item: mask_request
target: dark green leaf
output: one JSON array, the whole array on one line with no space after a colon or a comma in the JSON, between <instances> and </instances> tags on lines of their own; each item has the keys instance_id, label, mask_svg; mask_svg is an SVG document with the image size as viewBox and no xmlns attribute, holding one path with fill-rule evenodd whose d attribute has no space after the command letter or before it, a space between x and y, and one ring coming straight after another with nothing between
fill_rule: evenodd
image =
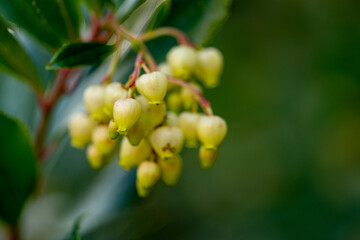
<instances>
[{"instance_id":1,"label":"dark green leaf","mask_svg":"<svg viewBox=\"0 0 360 240\"><path fill-rule=\"evenodd\" d=\"M0 112L0 128L2 137L0 144L0 218L10 224L15 224L17 221L23 206L26 200L33 191L35 187L36 171L36 159L29 134L27 130L22 124L15 120L6 116L4 113Z\"/></svg>"},{"instance_id":2,"label":"dark green leaf","mask_svg":"<svg viewBox=\"0 0 360 240\"><path fill-rule=\"evenodd\" d=\"M71 231L66 237L64 240L81 240L80 234L79 233L80 225L84 217L84 214L83 214L77 218Z\"/></svg>"},{"instance_id":3,"label":"dark green leaf","mask_svg":"<svg viewBox=\"0 0 360 240\"><path fill-rule=\"evenodd\" d=\"M65 42L77 39L79 34L80 20L80 10L79 1L69 0L56 0L51 1L47 0L0 0L0 14L4 16L8 20L14 23L28 32L41 42L54 49L58 48Z\"/></svg>"},{"instance_id":4,"label":"dark green leaf","mask_svg":"<svg viewBox=\"0 0 360 240\"><path fill-rule=\"evenodd\" d=\"M54 56L51 60L46 69L72 68L81 66L92 65L97 64L101 62L115 50L115 48L113 45L109 45L97 42L89 42L85 43L74 43L66 45L59 50Z\"/></svg>"},{"instance_id":5,"label":"dark green leaf","mask_svg":"<svg viewBox=\"0 0 360 240\"><path fill-rule=\"evenodd\" d=\"M228 16L228 11L231 4L231 0L172 0L172 10L169 17L163 25L171 26L179 28L188 34L193 41L198 44L203 45L208 44L219 30L222 25Z\"/></svg>"},{"instance_id":6,"label":"dark green leaf","mask_svg":"<svg viewBox=\"0 0 360 240\"><path fill-rule=\"evenodd\" d=\"M151 30L156 28L164 22L168 17L171 11L171 0L165 0L165 1L161 3L155 11L150 20L147 27L147 30Z\"/></svg>"},{"instance_id":7,"label":"dark green leaf","mask_svg":"<svg viewBox=\"0 0 360 240\"><path fill-rule=\"evenodd\" d=\"M121 23L125 21L130 15L132 13L141 5L147 0L119 0L117 4L116 5L117 9L118 9L116 13L116 17L119 21Z\"/></svg>"},{"instance_id":8,"label":"dark green leaf","mask_svg":"<svg viewBox=\"0 0 360 240\"><path fill-rule=\"evenodd\" d=\"M35 66L32 61L28 55L12 34L8 30L6 25L0 18L0 68L4 71L15 76L29 84L36 89L41 89L41 84L38 73Z\"/></svg>"}]
</instances>

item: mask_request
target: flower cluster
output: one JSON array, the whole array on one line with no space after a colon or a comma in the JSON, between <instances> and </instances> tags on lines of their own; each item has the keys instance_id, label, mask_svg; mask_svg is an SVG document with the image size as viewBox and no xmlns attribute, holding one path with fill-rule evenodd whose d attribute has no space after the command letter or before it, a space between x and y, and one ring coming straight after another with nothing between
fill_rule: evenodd
<instances>
[{"instance_id":1,"label":"flower cluster","mask_svg":"<svg viewBox=\"0 0 360 240\"><path fill-rule=\"evenodd\" d=\"M69 122L69 128L73 147L82 148L87 145L87 157L91 166L96 169L100 169L111 161L120 144L119 165L126 170L137 167L137 179L136 186L139 197L147 197L160 178L167 186L175 186L179 180L182 170L182 160L179 154L184 146L195 149L200 141L199 157L202 168L211 168L217 157L218 149L226 134L227 130L226 122L220 117L214 115L207 100L203 97L201 85L211 88L218 85L223 66L223 56L216 48L206 48L198 50L186 45L179 45L172 48L167 54L166 63L162 63L155 69L149 70L140 53L135 63L134 71L125 85L115 82L91 86L86 89L83 96L84 103L88 114L78 113L72 116ZM203 113L198 110L199 104L203 108ZM121 143L117 142L121 135Z\"/></svg>"}]
</instances>

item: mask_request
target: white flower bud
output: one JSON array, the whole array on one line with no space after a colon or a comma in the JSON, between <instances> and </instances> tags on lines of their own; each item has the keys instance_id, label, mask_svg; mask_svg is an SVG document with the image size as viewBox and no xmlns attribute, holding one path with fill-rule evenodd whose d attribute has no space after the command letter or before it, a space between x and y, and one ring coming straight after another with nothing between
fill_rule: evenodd
<instances>
[{"instance_id":1,"label":"white flower bud","mask_svg":"<svg viewBox=\"0 0 360 240\"><path fill-rule=\"evenodd\" d=\"M197 131L198 137L204 147L210 149L217 149L217 148L221 143L225 136L227 132L227 127L226 123L221 117L217 116L202 116L198 122L197 129Z\"/></svg>"},{"instance_id":2,"label":"white flower bud","mask_svg":"<svg viewBox=\"0 0 360 240\"><path fill-rule=\"evenodd\" d=\"M141 107L140 103L136 100L131 98L127 98L125 99L120 99L115 102L113 110L113 117L118 127L118 132L121 134L125 134L138 120L141 114Z\"/></svg>"},{"instance_id":3,"label":"white flower bud","mask_svg":"<svg viewBox=\"0 0 360 240\"><path fill-rule=\"evenodd\" d=\"M144 96L148 100L150 104L157 104L162 103L167 91L167 77L162 72L156 71L158 72L153 72L148 74L144 74L139 77L136 81L135 85L140 94Z\"/></svg>"},{"instance_id":4,"label":"white flower bud","mask_svg":"<svg viewBox=\"0 0 360 240\"><path fill-rule=\"evenodd\" d=\"M105 87L105 93L104 100L105 106L104 110L107 115L111 118L112 118L113 114L113 109L114 105L117 100L126 98L127 96L127 91L120 83L116 82L112 82Z\"/></svg>"},{"instance_id":5,"label":"white flower bud","mask_svg":"<svg viewBox=\"0 0 360 240\"><path fill-rule=\"evenodd\" d=\"M68 128L69 126L69 131L71 138L71 142L73 146L78 148L82 148L91 141L91 137L93 129L96 127L97 123L91 119L88 115L81 113L77 113L73 115L72 115L69 121Z\"/></svg>"},{"instance_id":6,"label":"white flower bud","mask_svg":"<svg viewBox=\"0 0 360 240\"><path fill-rule=\"evenodd\" d=\"M154 105L150 104L144 96L140 96L136 98L139 103L140 103L141 107L141 118L145 124L145 128L148 130L152 130L155 127L162 123L165 117L166 113L166 107L164 103L163 102L157 105Z\"/></svg>"},{"instance_id":7,"label":"white flower bud","mask_svg":"<svg viewBox=\"0 0 360 240\"><path fill-rule=\"evenodd\" d=\"M173 73L170 67L166 62L163 62L158 65L158 70L166 75L171 75L172 77Z\"/></svg>"},{"instance_id":8,"label":"white flower bud","mask_svg":"<svg viewBox=\"0 0 360 240\"><path fill-rule=\"evenodd\" d=\"M117 125L113 119L109 121L108 127L109 137L112 139L116 139L119 135L119 133L117 131L118 128Z\"/></svg>"},{"instance_id":9,"label":"white flower bud","mask_svg":"<svg viewBox=\"0 0 360 240\"><path fill-rule=\"evenodd\" d=\"M158 155L162 158L168 158L173 156L179 154L182 149L184 141L184 138L183 133L181 129L177 127L162 126L154 130L155 131L151 134L150 139L151 144Z\"/></svg>"},{"instance_id":10,"label":"white flower bud","mask_svg":"<svg viewBox=\"0 0 360 240\"><path fill-rule=\"evenodd\" d=\"M136 146L138 145L145 135L146 131L146 127L144 122L141 117L140 119L135 123L135 125L131 127L127 133L126 137L129 141L131 145Z\"/></svg>"},{"instance_id":11,"label":"white flower bud","mask_svg":"<svg viewBox=\"0 0 360 240\"><path fill-rule=\"evenodd\" d=\"M199 51L198 50L197 56L198 58L197 63L196 74L202 81L206 87L212 88L218 85L220 76L222 72L223 68L223 61L224 63L223 57L220 51L217 49L213 47L208 47L210 48L205 48Z\"/></svg>"},{"instance_id":12,"label":"white flower bud","mask_svg":"<svg viewBox=\"0 0 360 240\"><path fill-rule=\"evenodd\" d=\"M106 163L105 158L98 150L95 146L96 145L90 144L92 145L89 145L86 151L87 158L89 162L91 167L96 170L97 170L103 167Z\"/></svg>"},{"instance_id":13,"label":"white flower bud","mask_svg":"<svg viewBox=\"0 0 360 240\"><path fill-rule=\"evenodd\" d=\"M199 152L199 157L201 165L204 169L210 169L214 164L216 160L218 151L217 149L212 149L206 148L203 146L201 146Z\"/></svg>"},{"instance_id":14,"label":"white flower bud","mask_svg":"<svg viewBox=\"0 0 360 240\"><path fill-rule=\"evenodd\" d=\"M166 114L166 116L165 125L173 127L178 127L179 123L178 115L176 113L169 111Z\"/></svg>"},{"instance_id":15,"label":"white flower bud","mask_svg":"<svg viewBox=\"0 0 360 240\"><path fill-rule=\"evenodd\" d=\"M138 181L136 181L136 187L138 196L143 198L148 197L148 196L150 193L152 189L153 188L146 188L140 185Z\"/></svg>"},{"instance_id":16,"label":"white flower bud","mask_svg":"<svg viewBox=\"0 0 360 240\"><path fill-rule=\"evenodd\" d=\"M182 170L182 160L180 156L178 155L174 155L176 156L166 159L159 159L159 164L161 171L161 178L164 183L168 186L174 186L178 183Z\"/></svg>"},{"instance_id":17,"label":"white flower bud","mask_svg":"<svg viewBox=\"0 0 360 240\"><path fill-rule=\"evenodd\" d=\"M166 57L168 63L175 77L178 77L182 79L186 79L189 78L197 64L197 56L196 51L192 48L188 46L183 45L179 45L172 48L168 53Z\"/></svg>"},{"instance_id":18,"label":"white flower bud","mask_svg":"<svg viewBox=\"0 0 360 240\"><path fill-rule=\"evenodd\" d=\"M104 155L108 155L114 152L115 149L117 145L117 141L110 138L109 135L109 131L107 126L105 125L99 125L93 130L92 137L92 141L100 153L100 154Z\"/></svg>"},{"instance_id":19,"label":"white flower bud","mask_svg":"<svg viewBox=\"0 0 360 240\"><path fill-rule=\"evenodd\" d=\"M104 101L105 91L105 87L101 85L95 85L87 87L84 93L83 98L84 103L87 110L92 119L96 121L107 121L109 117L105 114L104 109L105 104Z\"/></svg>"},{"instance_id":20,"label":"white flower bud","mask_svg":"<svg viewBox=\"0 0 360 240\"><path fill-rule=\"evenodd\" d=\"M157 163L148 161L145 161L140 164L137 170L137 180L140 186L144 187L145 188L152 188L160 178L160 168Z\"/></svg>"},{"instance_id":21,"label":"white flower bud","mask_svg":"<svg viewBox=\"0 0 360 240\"><path fill-rule=\"evenodd\" d=\"M185 145L190 148L193 148L197 147L198 143L197 130L197 125L200 118L200 114L196 113L186 112L182 112L179 116L179 126L182 130L184 134L185 138Z\"/></svg>"},{"instance_id":22,"label":"white flower bud","mask_svg":"<svg viewBox=\"0 0 360 240\"><path fill-rule=\"evenodd\" d=\"M129 170L133 167L137 166L142 162L147 160L151 157L152 153L151 147L147 140L146 139L142 139L138 146L132 146L126 137L122 139L120 150L120 156L119 165L125 169L125 170Z\"/></svg>"}]
</instances>

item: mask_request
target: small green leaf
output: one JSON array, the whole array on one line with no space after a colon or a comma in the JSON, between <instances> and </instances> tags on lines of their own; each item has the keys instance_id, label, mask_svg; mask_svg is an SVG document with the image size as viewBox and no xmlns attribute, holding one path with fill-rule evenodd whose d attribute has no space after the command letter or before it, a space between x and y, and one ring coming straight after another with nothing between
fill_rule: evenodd
<instances>
[{"instance_id":1,"label":"small green leaf","mask_svg":"<svg viewBox=\"0 0 360 240\"><path fill-rule=\"evenodd\" d=\"M101 62L115 50L115 45L109 45L97 42L88 42L86 43L76 43L68 44L64 46L55 54L46 68L49 70L63 68L73 68L81 66L92 65L97 64Z\"/></svg>"},{"instance_id":2,"label":"small green leaf","mask_svg":"<svg viewBox=\"0 0 360 240\"><path fill-rule=\"evenodd\" d=\"M79 233L80 225L84 217L84 214L81 215L76 219L73 227L70 233L68 234L64 240L81 240L80 234Z\"/></svg>"},{"instance_id":3,"label":"small green leaf","mask_svg":"<svg viewBox=\"0 0 360 240\"><path fill-rule=\"evenodd\" d=\"M0 15L4 16L5 19L12 22L32 35L42 43L53 49L59 48L64 42L73 41L77 39L79 35L80 21L81 17L80 10L80 1L68 0L10 0L12 1L4 0L0 0Z\"/></svg>"},{"instance_id":4,"label":"small green leaf","mask_svg":"<svg viewBox=\"0 0 360 240\"><path fill-rule=\"evenodd\" d=\"M17 221L23 206L26 200L33 191L35 187L36 173L36 158L30 137L28 132L22 124L15 120L6 116L4 113L0 112L0 128L2 136L0 144L0 218L10 224L15 224Z\"/></svg>"},{"instance_id":5,"label":"small green leaf","mask_svg":"<svg viewBox=\"0 0 360 240\"><path fill-rule=\"evenodd\" d=\"M149 31L154 29L161 25L168 17L171 11L171 0L166 0L160 4L157 8L149 21L148 25L146 30Z\"/></svg>"},{"instance_id":6,"label":"small green leaf","mask_svg":"<svg viewBox=\"0 0 360 240\"><path fill-rule=\"evenodd\" d=\"M189 35L191 39L196 43L201 45L205 45L209 43L215 35L216 35L227 18L229 13L229 8L231 4L231 0L172 0L172 10L168 19L163 25L176 27L182 30Z\"/></svg>"},{"instance_id":7,"label":"small green leaf","mask_svg":"<svg viewBox=\"0 0 360 240\"><path fill-rule=\"evenodd\" d=\"M19 43L15 38L8 30L7 26L0 18L0 68L4 71L19 78L36 89L41 89L41 84L38 73L35 66L32 61L28 55Z\"/></svg>"},{"instance_id":8,"label":"small green leaf","mask_svg":"<svg viewBox=\"0 0 360 240\"><path fill-rule=\"evenodd\" d=\"M143 4L146 0L119 0L117 4L116 3L116 8L118 9L116 13L116 17L119 21L121 23L125 21L139 6Z\"/></svg>"}]
</instances>

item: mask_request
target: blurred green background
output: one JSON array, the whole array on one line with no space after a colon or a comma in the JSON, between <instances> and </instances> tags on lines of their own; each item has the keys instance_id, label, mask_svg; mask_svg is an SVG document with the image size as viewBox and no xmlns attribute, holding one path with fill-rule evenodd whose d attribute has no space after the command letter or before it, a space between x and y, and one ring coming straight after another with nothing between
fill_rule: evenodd
<instances>
[{"instance_id":1,"label":"blurred green background","mask_svg":"<svg viewBox=\"0 0 360 240\"><path fill-rule=\"evenodd\" d=\"M222 116L228 123L229 132L221 148L217 162L211 170L201 170L197 156L197 150L187 150L183 151L184 169L179 185L170 189L160 183L156 186L151 196L145 200L137 198L135 188L135 171L128 173L118 167L116 161L99 173L91 170L85 158L85 152L70 147L68 136L60 145L60 149L44 169L46 184L44 197L31 200L23 215L24 232L28 239L50 239L51 233L65 232L80 213L87 212L82 228L82 234L85 240L106 239L335 239L360 239L360 5L360 1L263 0L245 1L235 0L232 5L230 17L212 44L223 52L225 59L224 73L219 88L204 91L216 114ZM14 106L1 101L1 109L22 119L31 130L34 125L34 114L35 102L32 108L20 113ZM56 123L61 115L70 112L63 101L53 119ZM1 89L2 99L6 94L5 89L23 87L17 83ZM33 97L26 88L21 101ZM81 96L84 85L78 91Z\"/></svg>"}]
</instances>

